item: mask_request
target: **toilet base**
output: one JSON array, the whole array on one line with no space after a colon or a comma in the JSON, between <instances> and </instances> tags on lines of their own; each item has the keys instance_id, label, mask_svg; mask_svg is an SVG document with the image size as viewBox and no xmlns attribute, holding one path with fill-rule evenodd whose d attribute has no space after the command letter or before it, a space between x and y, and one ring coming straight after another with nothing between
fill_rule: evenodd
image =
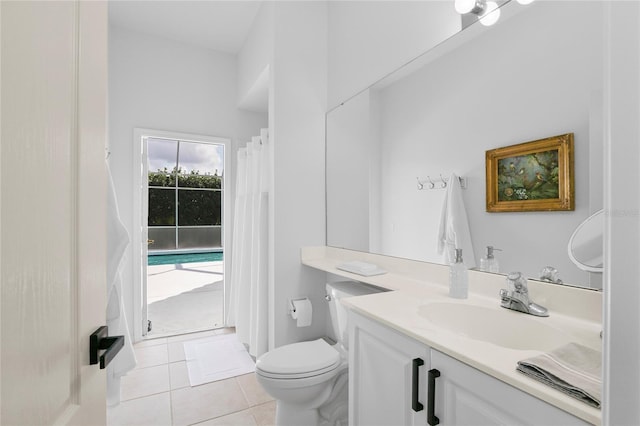
<instances>
[{"instance_id":1,"label":"toilet base","mask_svg":"<svg viewBox=\"0 0 640 426\"><path fill-rule=\"evenodd\" d=\"M338 377L331 388L331 393L323 395L318 401L325 401L319 406L316 404L306 404L306 407L318 407L316 408L305 408L299 403L295 404L287 403L280 400L276 400L276 426L344 426L348 425L348 373L345 369Z\"/></svg>"},{"instance_id":2,"label":"toilet base","mask_svg":"<svg viewBox=\"0 0 640 426\"><path fill-rule=\"evenodd\" d=\"M286 404L279 400L276 400L276 425L281 426L318 426L320 417L317 409L301 409L299 405Z\"/></svg>"}]
</instances>

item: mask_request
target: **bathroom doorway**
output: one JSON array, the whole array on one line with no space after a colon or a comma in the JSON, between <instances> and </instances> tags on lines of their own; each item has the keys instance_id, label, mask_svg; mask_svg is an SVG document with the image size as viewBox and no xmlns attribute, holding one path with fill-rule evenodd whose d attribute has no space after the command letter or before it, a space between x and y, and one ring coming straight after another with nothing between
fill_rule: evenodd
<instances>
[{"instance_id":1,"label":"bathroom doorway","mask_svg":"<svg viewBox=\"0 0 640 426\"><path fill-rule=\"evenodd\" d=\"M141 335L147 338L163 337L224 327L225 257L225 232L227 197L225 179L225 151L229 141L225 139L156 131L146 131L140 134L141 160L139 164L141 176L140 206L141 234L140 266L141 284Z\"/></svg>"}]
</instances>

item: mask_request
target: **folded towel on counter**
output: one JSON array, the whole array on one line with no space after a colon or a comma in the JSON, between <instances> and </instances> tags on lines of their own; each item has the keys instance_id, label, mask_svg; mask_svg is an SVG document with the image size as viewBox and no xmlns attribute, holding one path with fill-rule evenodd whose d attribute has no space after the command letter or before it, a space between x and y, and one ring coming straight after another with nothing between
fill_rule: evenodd
<instances>
[{"instance_id":1,"label":"folded towel on counter","mask_svg":"<svg viewBox=\"0 0 640 426\"><path fill-rule=\"evenodd\" d=\"M601 367L601 353L595 350L576 343L570 343L548 353L523 360L518 362L517 370L522 373L563 392L592 406L600 409L601 401L602 380Z\"/></svg>"}]
</instances>

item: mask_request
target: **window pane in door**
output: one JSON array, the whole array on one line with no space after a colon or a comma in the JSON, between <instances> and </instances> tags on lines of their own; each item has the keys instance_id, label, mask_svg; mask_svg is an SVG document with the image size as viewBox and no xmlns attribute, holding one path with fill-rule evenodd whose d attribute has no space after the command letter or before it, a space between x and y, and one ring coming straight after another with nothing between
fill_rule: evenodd
<instances>
[{"instance_id":1,"label":"window pane in door","mask_svg":"<svg viewBox=\"0 0 640 426\"><path fill-rule=\"evenodd\" d=\"M222 177L215 175L206 175L196 174L194 171L188 174L182 173L178 176L178 183L179 187L197 188L222 189Z\"/></svg>"},{"instance_id":2,"label":"window pane in door","mask_svg":"<svg viewBox=\"0 0 640 426\"><path fill-rule=\"evenodd\" d=\"M174 250L176 247L176 227L149 227L148 234L148 250L152 252L158 250Z\"/></svg>"},{"instance_id":3,"label":"window pane in door","mask_svg":"<svg viewBox=\"0 0 640 426\"><path fill-rule=\"evenodd\" d=\"M195 173L202 175L215 175L222 176L224 171L224 146L222 145L187 142L180 142L179 166L182 173L188 174Z\"/></svg>"},{"instance_id":4,"label":"window pane in door","mask_svg":"<svg viewBox=\"0 0 640 426\"><path fill-rule=\"evenodd\" d=\"M148 215L148 226L175 226L175 189L163 189L149 188Z\"/></svg>"},{"instance_id":5,"label":"window pane in door","mask_svg":"<svg viewBox=\"0 0 640 426\"><path fill-rule=\"evenodd\" d=\"M173 172L177 164L177 155L178 141L176 140L153 138L147 138L148 164L148 169L149 173L161 171L168 173Z\"/></svg>"},{"instance_id":6,"label":"window pane in door","mask_svg":"<svg viewBox=\"0 0 640 426\"><path fill-rule=\"evenodd\" d=\"M200 249L205 248L222 247L221 230L221 226L215 226L211 227L178 227L178 249L192 249L196 248Z\"/></svg>"},{"instance_id":7,"label":"window pane in door","mask_svg":"<svg viewBox=\"0 0 640 426\"><path fill-rule=\"evenodd\" d=\"M175 187L175 173L166 173L163 171L150 172L148 174L148 183L149 187Z\"/></svg>"},{"instance_id":8,"label":"window pane in door","mask_svg":"<svg viewBox=\"0 0 640 426\"><path fill-rule=\"evenodd\" d=\"M178 195L179 204L178 213L178 222L180 226L217 225L221 224L221 191L197 190L192 190L180 189Z\"/></svg>"}]
</instances>

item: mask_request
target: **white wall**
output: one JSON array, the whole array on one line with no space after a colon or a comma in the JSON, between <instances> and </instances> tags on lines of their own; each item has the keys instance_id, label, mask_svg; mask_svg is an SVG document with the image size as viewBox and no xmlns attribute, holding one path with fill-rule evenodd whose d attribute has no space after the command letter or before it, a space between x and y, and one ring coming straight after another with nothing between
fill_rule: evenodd
<instances>
[{"instance_id":1,"label":"white wall","mask_svg":"<svg viewBox=\"0 0 640 426\"><path fill-rule=\"evenodd\" d=\"M596 142L598 158L601 147L601 134L590 135L590 123L601 118L591 116L592 95L602 91L602 5L593 1L579 5L535 3L526 11L497 26L483 35L429 64L420 71L383 90L381 94L383 113L381 128L383 145L382 238L385 253L438 263L443 258L435 252L444 190L416 190L415 176L448 177L452 171L467 178L468 188L463 193L475 251L464 256L474 256L478 265L487 244L506 250L495 255L500 259L505 272L521 270L528 276L537 277L540 269L548 264L556 267L565 282L588 286L588 274L577 269L567 257L566 245L575 227L602 204L591 210L589 181L592 174L601 182L603 171L589 168L592 138ZM487 213L485 206L485 151L491 149L570 132L575 134L575 212ZM578 9L581 16L579 20L572 19Z\"/></svg>"},{"instance_id":2,"label":"white wall","mask_svg":"<svg viewBox=\"0 0 640 426\"><path fill-rule=\"evenodd\" d=\"M334 107L367 87L397 68L413 59L444 39L459 31L461 24L460 16L455 12L452 1L417 0L419 1L328 1L329 48L328 65L328 106Z\"/></svg>"},{"instance_id":3,"label":"white wall","mask_svg":"<svg viewBox=\"0 0 640 426\"><path fill-rule=\"evenodd\" d=\"M324 166L324 115L326 111L327 49L326 2L274 2L273 6L274 46L271 69L269 120L273 152L274 185L270 198L270 217L273 239L271 243L273 258L270 270L274 290L273 335L272 346L320 337L326 335L325 274L303 266L300 262L300 248L304 246L323 245L325 241ZM312 301L314 318L311 327L297 328L288 314L287 300L294 297L309 297Z\"/></svg>"},{"instance_id":4,"label":"white wall","mask_svg":"<svg viewBox=\"0 0 640 426\"><path fill-rule=\"evenodd\" d=\"M254 91L259 90L256 86L261 84L261 77L266 69L268 74L269 65L272 61L273 51L273 8L268 4L263 3L258 12L251 29L240 51L237 56L238 66L237 70L238 102L240 104L247 101L252 95ZM262 106L266 111L268 108L268 97ZM266 83L268 93L268 77Z\"/></svg>"},{"instance_id":5,"label":"white wall","mask_svg":"<svg viewBox=\"0 0 640 426\"><path fill-rule=\"evenodd\" d=\"M112 26L109 35L109 104L110 162L117 194L121 218L131 235L133 218L132 201L134 196L132 155L133 149L133 131L135 127L223 137L231 139L236 147L241 142L247 141L267 124L266 115L244 112L237 110L237 64L234 56L155 37L148 36ZM131 321L133 317L133 268L134 244L131 243L127 253L127 265L123 279L127 318Z\"/></svg>"},{"instance_id":6,"label":"white wall","mask_svg":"<svg viewBox=\"0 0 640 426\"><path fill-rule=\"evenodd\" d=\"M325 244L324 170L324 115L326 111L327 63L327 49L326 4L322 2L263 2L253 27L239 55L239 87L250 88L267 67L269 74L269 125L273 176L269 198L269 254L269 296L272 309L269 313L269 347L273 348L289 343L322 337L327 334L327 306L324 297L325 274L303 266L300 262L300 247ZM309 296L313 307L313 319L311 327L298 328L289 314L288 299Z\"/></svg>"}]
</instances>

